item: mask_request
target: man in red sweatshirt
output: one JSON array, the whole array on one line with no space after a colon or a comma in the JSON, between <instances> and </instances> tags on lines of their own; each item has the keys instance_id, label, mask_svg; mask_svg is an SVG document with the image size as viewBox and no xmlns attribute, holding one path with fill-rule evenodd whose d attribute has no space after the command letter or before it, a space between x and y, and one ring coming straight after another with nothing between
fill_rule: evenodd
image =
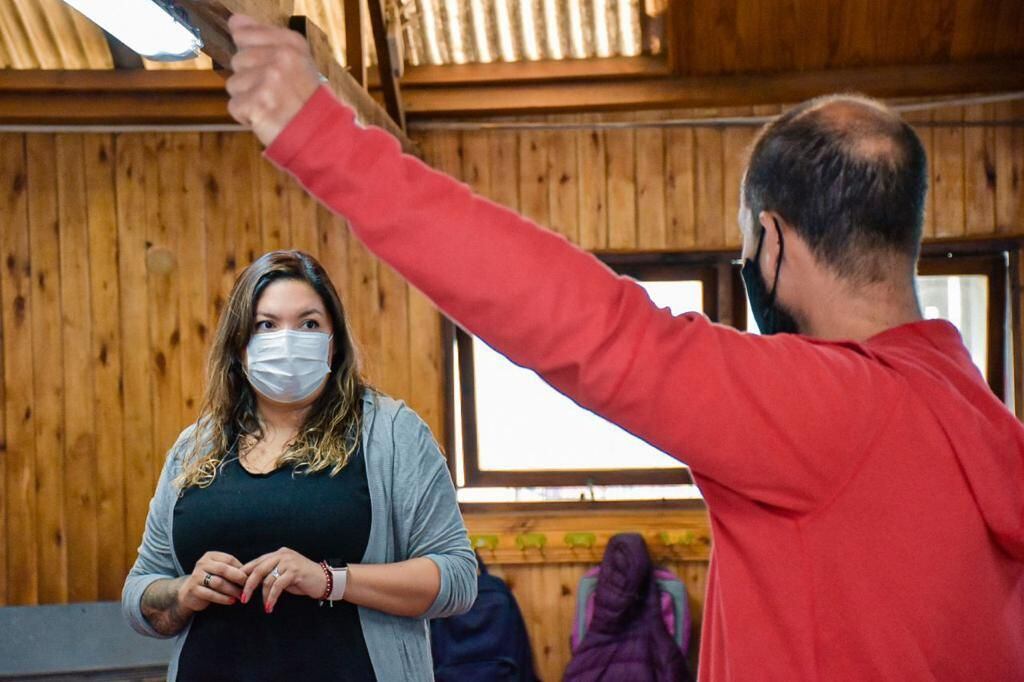
<instances>
[{"instance_id":1,"label":"man in red sweatshirt","mask_svg":"<svg viewBox=\"0 0 1024 682\"><path fill-rule=\"evenodd\" d=\"M913 130L884 106L862 98L827 98L802 104L765 127L752 153L742 192L744 277L762 336L744 334L692 313L676 317L654 306L638 284L615 275L592 256L410 157L383 131L358 125L351 110L320 85L303 40L295 34L234 16L230 24L237 46L228 109L268 144L267 156L348 221L357 237L459 323L581 404L688 464L706 499L714 536L699 673L701 680L963 680L1001 682L1024 678L1024 428L989 391L952 324L922 320L913 283L928 175L924 152Z\"/></svg>"}]
</instances>

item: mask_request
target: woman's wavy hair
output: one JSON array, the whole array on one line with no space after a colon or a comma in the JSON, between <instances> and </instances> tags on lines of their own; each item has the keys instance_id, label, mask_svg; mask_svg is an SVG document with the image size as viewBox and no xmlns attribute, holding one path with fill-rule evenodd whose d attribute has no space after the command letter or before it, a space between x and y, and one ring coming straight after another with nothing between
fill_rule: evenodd
<instances>
[{"instance_id":1,"label":"woman's wavy hair","mask_svg":"<svg viewBox=\"0 0 1024 682\"><path fill-rule=\"evenodd\" d=\"M221 316L208 360L206 389L197 425L183 455L181 473L176 482L180 489L210 486L229 453L237 453L245 439L259 439L264 435L257 411L256 395L246 376L242 358L255 329L255 318L258 301L268 285L276 281L293 280L305 282L318 294L332 322L334 346L330 361L331 373L323 391L311 407L305 423L279 460L278 465L290 465L302 474L330 470L331 477L341 471L358 446L362 421L362 394L367 387L361 375L358 353L349 328L342 303L327 273L317 260L300 250L267 252L245 269L236 280Z\"/></svg>"}]
</instances>

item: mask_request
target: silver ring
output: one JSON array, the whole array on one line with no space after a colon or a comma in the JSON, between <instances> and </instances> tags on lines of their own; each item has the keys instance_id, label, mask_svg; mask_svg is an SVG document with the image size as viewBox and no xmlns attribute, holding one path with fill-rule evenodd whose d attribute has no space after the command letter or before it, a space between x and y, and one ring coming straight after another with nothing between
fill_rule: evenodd
<instances>
[{"instance_id":1,"label":"silver ring","mask_svg":"<svg viewBox=\"0 0 1024 682\"><path fill-rule=\"evenodd\" d=\"M279 578L281 574L279 573L278 569L279 568L275 566L275 567L270 574L272 576L275 578Z\"/></svg>"},{"instance_id":2,"label":"silver ring","mask_svg":"<svg viewBox=\"0 0 1024 682\"><path fill-rule=\"evenodd\" d=\"M208 588L214 576L210 573L206 573L202 583L203 586Z\"/></svg>"}]
</instances>

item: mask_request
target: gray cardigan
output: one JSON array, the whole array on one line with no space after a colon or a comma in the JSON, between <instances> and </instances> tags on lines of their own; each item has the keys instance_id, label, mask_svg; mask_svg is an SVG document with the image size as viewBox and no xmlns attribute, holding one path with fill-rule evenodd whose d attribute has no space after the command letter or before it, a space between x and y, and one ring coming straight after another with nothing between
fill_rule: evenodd
<instances>
[{"instance_id":1,"label":"gray cardigan","mask_svg":"<svg viewBox=\"0 0 1024 682\"><path fill-rule=\"evenodd\" d=\"M378 681L387 682L434 680L427 620L467 612L477 596L476 561L456 502L455 491L446 464L426 424L403 403L368 390L364 395L363 443L372 513L369 539L362 563L391 563L415 557L427 557L436 563L440 572L440 590L432 606L419 618L401 617L362 607L358 608L366 643ZM183 571L171 547L173 510L178 494L172 482L180 472L180 456L185 438L196 428L193 424L183 432L168 456L150 506L139 555L126 580L122 595L122 610L131 627L143 635L164 638L149 625L141 611L141 597L146 588L156 580L181 576ZM191 624L177 635L167 679L175 680L178 657Z\"/></svg>"}]
</instances>

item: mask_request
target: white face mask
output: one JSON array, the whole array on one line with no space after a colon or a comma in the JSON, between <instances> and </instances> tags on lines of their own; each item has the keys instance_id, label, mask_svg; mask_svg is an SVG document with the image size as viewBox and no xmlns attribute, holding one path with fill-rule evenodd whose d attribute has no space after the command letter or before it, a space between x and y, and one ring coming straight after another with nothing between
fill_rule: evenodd
<instances>
[{"instance_id":1,"label":"white face mask","mask_svg":"<svg viewBox=\"0 0 1024 682\"><path fill-rule=\"evenodd\" d=\"M247 376L253 387L266 398L283 403L293 403L305 399L317 390L331 370L328 361L331 335L325 333L282 330L276 332L253 334L247 347Z\"/></svg>"}]
</instances>

